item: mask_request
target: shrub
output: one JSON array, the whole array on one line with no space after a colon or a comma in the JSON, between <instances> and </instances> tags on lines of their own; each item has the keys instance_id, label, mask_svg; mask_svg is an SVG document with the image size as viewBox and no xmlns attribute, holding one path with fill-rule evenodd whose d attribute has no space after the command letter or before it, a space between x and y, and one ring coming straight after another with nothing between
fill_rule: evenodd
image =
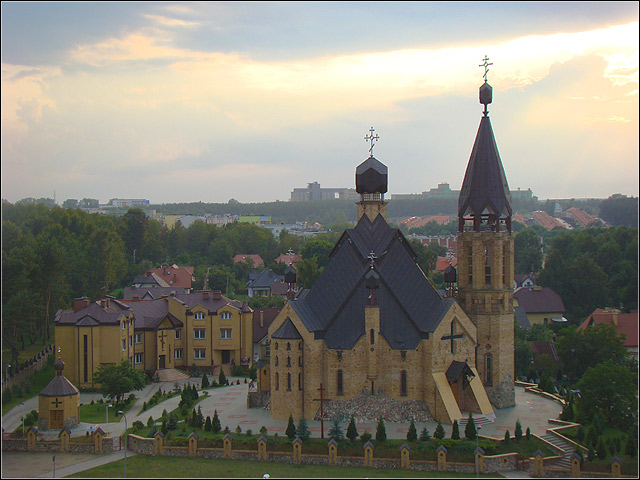
<instances>
[{"instance_id":1,"label":"shrub","mask_svg":"<svg viewBox=\"0 0 640 480\"><path fill-rule=\"evenodd\" d=\"M371 440L372 436L369 432L365 432L360 435L360 439L363 443L367 444L366 443Z\"/></svg>"},{"instance_id":2,"label":"shrub","mask_svg":"<svg viewBox=\"0 0 640 480\"><path fill-rule=\"evenodd\" d=\"M507 446L510 442L510 434L509 430L506 430L505 433L504 438L504 442Z\"/></svg>"},{"instance_id":3,"label":"shrub","mask_svg":"<svg viewBox=\"0 0 640 480\"><path fill-rule=\"evenodd\" d=\"M303 417L301 417L298 424L296 431L296 432L298 436L301 440L306 441L310 438L310 431L308 427L306 419Z\"/></svg>"},{"instance_id":4,"label":"shrub","mask_svg":"<svg viewBox=\"0 0 640 480\"><path fill-rule=\"evenodd\" d=\"M290 414L287 427L285 432L288 437L293 440L296 434L296 430L293 418L291 414Z\"/></svg>"},{"instance_id":5,"label":"shrub","mask_svg":"<svg viewBox=\"0 0 640 480\"><path fill-rule=\"evenodd\" d=\"M595 450L594 452L593 446L589 446L587 457L590 462L592 462L596 457Z\"/></svg>"},{"instance_id":6,"label":"shrub","mask_svg":"<svg viewBox=\"0 0 640 480\"><path fill-rule=\"evenodd\" d=\"M12 393L12 389L9 387L10 388L6 388L4 392L2 394L2 401L3 403L7 403L11 401L13 397Z\"/></svg>"},{"instance_id":7,"label":"shrub","mask_svg":"<svg viewBox=\"0 0 640 480\"><path fill-rule=\"evenodd\" d=\"M141 421L137 420L138 421L134 421L132 425L134 427L138 427L136 428L140 429L144 428L144 424Z\"/></svg>"},{"instance_id":8,"label":"shrub","mask_svg":"<svg viewBox=\"0 0 640 480\"><path fill-rule=\"evenodd\" d=\"M358 438L358 434L357 429L355 424L355 420L353 415L351 415L350 422L348 426L346 436L349 440L353 442L354 441Z\"/></svg>"},{"instance_id":9,"label":"shrub","mask_svg":"<svg viewBox=\"0 0 640 480\"><path fill-rule=\"evenodd\" d=\"M244 368L241 366L238 365L233 367L232 374L234 376L240 376L244 375Z\"/></svg>"},{"instance_id":10,"label":"shrub","mask_svg":"<svg viewBox=\"0 0 640 480\"><path fill-rule=\"evenodd\" d=\"M435 430L434 434L434 438L439 439L444 439L445 433L440 421L438 421L438 424Z\"/></svg>"},{"instance_id":11,"label":"shrub","mask_svg":"<svg viewBox=\"0 0 640 480\"><path fill-rule=\"evenodd\" d=\"M264 426L263 425L260 429L260 431L261 435L266 436L268 431L266 427Z\"/></svg>"},{"instance_id":12,"label":"shrub","mask_svg":"<svg viewBox=\"0 0 640 480\"><path fill-rule=\"evenodd\" d=\"M242 433L242 430L240 426L238 424L235 430L235 432L238 436L239 435Z\"/></svg>"},{"instance_id":13,"label":"shrub","mask_svg":"<svg viewBox=\"0 0 640 480\"><path fill-rule=\"evenodd\" d=\"M531 439L531 431L529 427L527 427L526 434L525 433L527 441L530 441Z\"/></svg>"},{"instance_id":14,"label":"shrub","mask_svg":"<svg viewBox=\"0 0 640 480\"><path fill-rule=\"evenodd\" d=\"M220 370L220 371L218 379L218 383L221 385L225 385L227 382L227 380L222 367L221 365Z\"/></svg>"},{"instance_id":15,"label":"shrub","mask_svg":"<svg viewBox=\"0 0 640 480\"><path fill-rule=\"evenodd\" d=\"M333 424L330 430L328 435L330 438L335 440L336 442L340 441L344 439L344 434L341 428L340 424L340 420L338 418L334 419Z\"/></svg>"},{"instance_id":16,"label":"shrub","mask_svg":"<svg viewBox=\"0 0 640 480\"><path fill-rule=\"evenodd\" d=\"M377 426L376 433L376 440L382 442L386 441L387 436L386 434L386 430L384 422L382 416L380 416Z\"/></svg>"},{"instance_id":17,"label":"shrub","mask_svg":"<svg viewBox=\"0 0 640 480\"><path fill-rule=\"evenodd\" d=\"M598 410L593 417L592 423L599 437L604 432L606 425L606 421L603 414L601 410Z\"/></svg>"},{"instance_id":18,"label":"shrub","mask_svg":"<svg viewBox=\"0 0 640 480\"><path fill-rule=\"evenodd\" d=\"M210 416L207 416L205 421L204 430L208 432L210 432L212 429L212 424Z\"/></svg>"},{"instance_id":19,"label":"shrub","mask_svg":"<svg viewBox=\"0 0 640 480\"><path fill-rule=\"evenodd\" d=\"M635 457L637 453L637 448L636 441L635 437L631 434L627 436L625 447L625 454L631 456L631 457Z\"/></svg>"},{"instance_id":20,"label":"shrub","mask_svg":"<svg viewBox=\"0 0 640 480\"><path fill-rule=\"evenodd\" d=\"M616 439L610 438L607 445L607 448L609 452L612 456L615 456L617 452L615 440Z\"/></svg>"},{"instance_id":21,"label":"shrub","mask_svg":"<svg viewBox=\"0 0 640 480\"><path fill-rule=\"evenodd\" d=\"M455 420L453 424L452 429L451 439L456 440L460 440L459 427L457 420Z\"/></svg>"},{"instance_id":22,"label":"shrub","mask_svg":"<svg viewBox=\"0 0 640 480\"><path fill-rule=\"evenodd\" d=\"M426 426L422 429L419 439L421 442L425 442L427 441L431 438L428 430Z\"/></svg>"},{"instance_id":23,"label":"shrub","mask_svg":"<svg viewBox=\"0 0 640 480\"><path fill-rule=\"evenodd\" d=\"M603 460L607 458L607 452L602 438L601 437L598 441L596 448L597 457Z\"/></svg>"},{"instance_id":24,"label":"shrub","mask_svg":"<svg viewBox=\"0 0 640 480\"><path fill-rule=\"evenodd\" d=\"M217 410L214 410L214 416L212 420L212 431L215 433L219 433L221 430L221 425L217 412Z\"/></svg>"},{"instance_id":25,"label":"shrub","mask_svg":"<svg viewBox=\"0 0 640 480\"><path fill-rule=\"evenodd\" d=\"M147 427L153 427L155 424L154 420L152 416L149 416L148 420L147 421Z\"/></svg>"},{"instance_id":26,"label":"shrub","mask_svg":"<svg viewBox=\"0 0 640 480\"><path fill-rule=\"evenodd\" d=\"M514 436L516 441L519 442L522 437L522 428L521 424L519 420L517 420L515 428Z\"/></svg>"},{"instance_id":27,"label":"shrub","mask_svg":"<svg viewBox=\"0 0 640 480\"><path fill-rule=\"evenodd\" d=\"M595 428L593 424L588 427L586 437L586 441L587 445L595 447L597 442L598 436Z\"/></svg>"},{"instance_id":28,"label":"shrub","mask_svg":"<svg viewBox=\"0 0 640 480\"><path fill-rule=\"evenodd\" d=\"M477 434L475 423L471 412L469 412L469 415L467 424L465 428L465 437L470 440L474 440L476 438Z\"/></svg>"}]
</instances>

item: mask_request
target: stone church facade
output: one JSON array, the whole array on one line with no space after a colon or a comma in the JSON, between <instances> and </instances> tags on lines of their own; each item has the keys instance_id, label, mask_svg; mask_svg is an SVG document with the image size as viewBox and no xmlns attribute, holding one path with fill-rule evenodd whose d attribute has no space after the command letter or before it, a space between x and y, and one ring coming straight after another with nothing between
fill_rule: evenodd
<instances>
[{"instance_id":1,"label":"stone church facade","mask_svg":"<svg viewBox=\"0 0 640 480\"><path fill-rule=\"evenodd\" d=\"M446 274L449 295L443 297L436 290L415 261L415 254L401 232L388 226L386 215L387 168L372 155L356 168L356 189L361 198L357 205L358 221L355 227L344 232L331 253L330 262L312 288L289 300L269 329L270 352L269 377L272 417L282 420L314 417L319 408L320 388L325 399L348 400L363 394L388 396L396 400L418 400L425 403L434 419L450 424L468 411L491 416L496 409L515 405L514 376L513 241L511 230L511 198L486 107L491 101L491 87L485 82L480 89L480 99L485 108L459 197L458 270Z\"/></svg>"}]
</instances>

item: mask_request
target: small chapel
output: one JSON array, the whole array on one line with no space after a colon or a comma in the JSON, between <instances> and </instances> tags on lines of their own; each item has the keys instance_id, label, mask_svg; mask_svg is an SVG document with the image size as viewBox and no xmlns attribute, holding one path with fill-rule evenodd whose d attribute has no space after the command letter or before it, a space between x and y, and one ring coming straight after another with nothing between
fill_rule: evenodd
<instances>
[{"instance_id":1,"label":"small chapel","mask_svg":"<svg viewBox=\"0 0 640 480\"><path fill-rule=\"evenodd\" d=\"M316 400L320 387L331 400L348 400L360 395L384 395L400 401L423 401L434 420L449 424L464 417L463 412L492 416L495 408L515 406L514 373L514 311L513 307L514 243L511 227L511 197L487 109L492 100L492 88L486 80L487 62L485 57L485 82L480 88L480 101L484 109L464 178L458 202L458 266L445 273L446 296L439 293L416 262L416 255L402 233L387 223L387 202L388 168L373 156L373 128L371 134L370 156L356 168L355 181L360 200L357 204L357 225L343 233L330 254L330 261L312 288L291 296L268 331L271 354L268 376L272 417L279 420L313 418L320 407ZM295 283L295 274L289 271L288 284Z\"/></svg>"}]
</instances>

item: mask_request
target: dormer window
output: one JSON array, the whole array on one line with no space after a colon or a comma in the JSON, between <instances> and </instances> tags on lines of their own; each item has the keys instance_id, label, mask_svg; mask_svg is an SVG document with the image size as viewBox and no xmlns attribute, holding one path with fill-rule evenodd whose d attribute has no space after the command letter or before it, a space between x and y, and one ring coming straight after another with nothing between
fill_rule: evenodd
<instances>
[{"instance_id":1,"label":"dormer window","mask_svg":"<svg viewBox=\"0 0 640 480\"><path fill-rule=\"evenodd\" d=\"M203 320L205 319L205 315L204 312L195 312L194 315L194 320Z\"/></svg>"},{"instance_id":2,"label":"dormer window","mask_svg":"<svg viewBox=\"0 0 640 480\"><path fill-rule=\"evenodd\" d=\"M231 320L232 316L231 312L225 312L227 311L223 312L220 315L221 320Z\"/></svg>"}]
</instances>

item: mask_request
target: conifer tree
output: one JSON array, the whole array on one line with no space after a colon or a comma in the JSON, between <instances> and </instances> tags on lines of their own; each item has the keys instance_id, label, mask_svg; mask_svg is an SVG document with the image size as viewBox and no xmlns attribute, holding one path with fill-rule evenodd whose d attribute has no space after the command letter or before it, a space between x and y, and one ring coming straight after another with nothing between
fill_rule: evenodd
<instances>
[{"instance_id":1,"label":"conifer tree","mask_svg":"<svg viewBox=\"0 0 640 480\"><path fill-rule=\"evenodd\" d=\"M329 437L337 442L343 440L344 438L344 434L341 428L340 424L340 420L338 418L334 419L333 424L330 430L328 435Z\"/></svg>"},{"instance_id":2,"label":"conifer tree","mask_svg":"<svg viewBox=\"0 0 640 480\"><path fill-rule=\"evenodd\" d=\"M201 408L202 407L198 406L197 417L197 428L202 428L204 424L204 417L202 413Z\"/></svg>"},{"instance_id":3,"label":"conifer tree","mask_svg":"<svg viewBox=\"0 0 640 480\"><path fill-rule=\"evenodd\" d=\"M595 447L597 443L597 438L598 438L596 430L593 424L587 428L586 441L587 445Z\"/></svg>"},{"instance_id":4,"label":"conifer tree","mask_svg":"<svg viewBox=\"0 0 640 480\"><path fill-rule=\"evenodd\" d=\"M457 420L455 420L453 424L452 429L451 439L456 440L460 440L459 427Z\"/></svg>"},{"instance_id":5,"label":"conifer tree","mask_svg":"<svg viewBox=\"0 0 640 480\"><path fill-rule=\"evenodd\" d=\"M155 422L152 416L149 416L148 420L147 421L147 427L151 427L155 425Z\"/></svg>"},{"instance_id":6,"label":"conifer tree","mask_svg":"<svg viewBox=\"0 0 640 480\"><path fill-rule=\"evenodd\" d=\"M606 447L605 446L602 437L600 437L597 444L596 449L597 457L603 460L606 459L607 455Z\"/></svg>"},{"instance_id":7,"label":"conifer tree","mask_svg":"<svg viewBox=\"0 0 640 480\"><path fill-rule=\"evenodd\" d=\"M201 385L201 389L205 389L209 387L210 383L209 382L208 376L207 378L206 372L203 372L203 375Z\"/></svg>"},{"instance_id":8,"label":"conifer tree","mask_svg":"<svg viewBox=\"0 0 640 480\"><path fill-rule=\"evenodd\" d=\"M220 371L219 375L218 380L219 385L226 385L227 381L226 377L223 370L222 366L220 366Z\"/></svg>"},{"instance_id":9,"label":"conifer tree","mask_svg":"<svg viewBox=\"0 0 640 480\"><path fill-rule=\"evenodd\" d=\"M527 441L530 441L531 437L531 431L529 427L527 427L526 434L525 433Z\"/></svg>"},{"instance_id":10,"label":"conifer tree","mask_svg":"<svg viewBox=\"0 0 640 480\"><path fill-rule=\"evenodd\" d=\"M353 415L351 415L350 423L349 424L347 429L346 436L350 441L354 441L359 437L355 423L355 420Z\"/></svg>"},{"instance_id":11,"label":"conifer tree","mask_svg":"<svg viewBox=\"0 0 640 480\"><path fill-rule=\"evenodd\" d=\"M422 442L426 442L427 441L431 438L428 430L426 426L424 426L420 434L419 440Z\"/></svg>"},{"instance_id":12,"label":"conifer tree","mask_svg":"<svg viewBox=\"0 0 640 480\"><path fill-rule=\"evenodd\" d=\"M438 421L438 424L435 430L434 434L434 438L440 439L444 439L445 435L444 429L440 421Z\"/></svg>"},{"instance_id":13,"label":"conifer tree","mask_svg":"<svg viewBox=\"0 0 640 480\"><path fill-rule=\"evenodd\" d=\"M475 440L476 436L477 436L477 432L474 419L471 412L469 412L469 415L466 427L465 428L465 437L470 440Z\"/></svg>"},{"instance_id":14,"label":"conifer tree","mask_svg":"<svg viewBox=\"0 0 640 480\"><path fill-rule=\"evenodd\" d=\"M631 457L635 457L638 452L637 451L637 447L636 443L635 438L632 434L628 434L627 437L625 447L625 454L631 456Z\"/></svg>"},{"instance_id":15,"label":"conifer tree","mask_svg":"<svg viewBox=\"0 0 640 480\"><path fill-rule=\"evenodd\" d=\"M522 427L520 422L519 419L518 419L516 423L514 435L517 442L519 442L522 437Z\"/></svg>"},{"instance_id":16,"label":"conifer tree","mask_svg":"<svg viewBox=\"0 0 640 480\"><path fill-rule=\"evenodd\" d=\"M590 462L593 461L596 457L596 455L593 446L590 445L588 451L587 457Z\"/></svg>"},{"instance_id":17,"label":"conifer tree","mask_svg":"<svg viewBox=\"0 0 640 480\"><path fill-rule=\"evenodd\" d=\"M310 432L306 419L303 417L301 417L298 423L296 430L297 435L303 442L308 440L310 437Z\"/></svg>"},{"instance_id":18,"label":"conifer tree","mask_svg":"<svg viewBox=\"0 0 640 480\"><path fill-rule=\"evenodd\" d=\"M215 433L219 433L221 430L221 425L217 412L217 410L214 410L214 416L212 420L212 431Z\"/></svg>"},{"instance_id":19,"label":"conifer tree","mask_svg":"<svg viewBox=\"0 0 640 480\"><path fill-rule=\"evenodd\" d=\"M288 425L286 430L285 433L290 439L293 439L296 435L296 429L292 415L290 414L288 422Z\"/></svg>"},{"instance_id":20,"label":"conifer tree","mask_svg":"<svg viewBox=\"0 0 640 480\"><path fill-rule=\"evenodd\" d=\"M505 433L504 440L504 442L507 446L510 442L510 434L509 430L506 430Z\"/></svg>"},{"instance_id":21,"label":"conifer tree","mask_svg":"<svg viewBox=\"0 0 640 480\"><path fill-rule=\"evenodd\" d=\"M413 419L412 418L406 437L408 441L416 441L417 439L417 432L415 424Z\"/></svg>"},{"instance_id":22,"label":"conifer tree","mask_svg":"<svg viewBox=\"0 0 640 480\"><path fill-rule=\"evenodd\" d=\"M168 430L175 430L177 427L177 421L176 417L172 414L169 414L167 425Z\"/></svg>"},{"instance_id":23,"label":"conifer tree","mask_svg":"<svg viewBox=\"0 0 640 480\"><path fill-rule=\"evenodd\" d=\"M192 427L197 428L198 418L195 408L194 407L192 413L191 418L189 424Z\"/></svg>"},{"instance_id":24,"label":"conifer tree","mask_svg":"<svg viewBox=\"0 0 640 480\"><path fill-rule=\"evenodd\" d=\"M208 432L210 432L212 429L212 424L211 417L209 416L207 416L205 421L204 430Z\"/></svg>"},{"instance_id":25,"label":"conifer tree","mask_svg":"<svg viewBox=\"0 0 640 480\"><path fill-rule=\"evenodd\" d=\"M377 426L376 433L376 440L382 442L386 441L387 436L386 434L386 430L384 422L382 416L380 416L379 419Z\"/></svg>"},{"instance_id":26,"label":"conifer tree","mask_svg":"<svg viewBox=\"0 0 640 480\"><path fill-rule=\"evenodd\" d=\"M166 420L163 420L162 423L161 427L161 431L163 435L166 435L168 430L167 425L167 424Z\"/></svg>"}]
</instances>

